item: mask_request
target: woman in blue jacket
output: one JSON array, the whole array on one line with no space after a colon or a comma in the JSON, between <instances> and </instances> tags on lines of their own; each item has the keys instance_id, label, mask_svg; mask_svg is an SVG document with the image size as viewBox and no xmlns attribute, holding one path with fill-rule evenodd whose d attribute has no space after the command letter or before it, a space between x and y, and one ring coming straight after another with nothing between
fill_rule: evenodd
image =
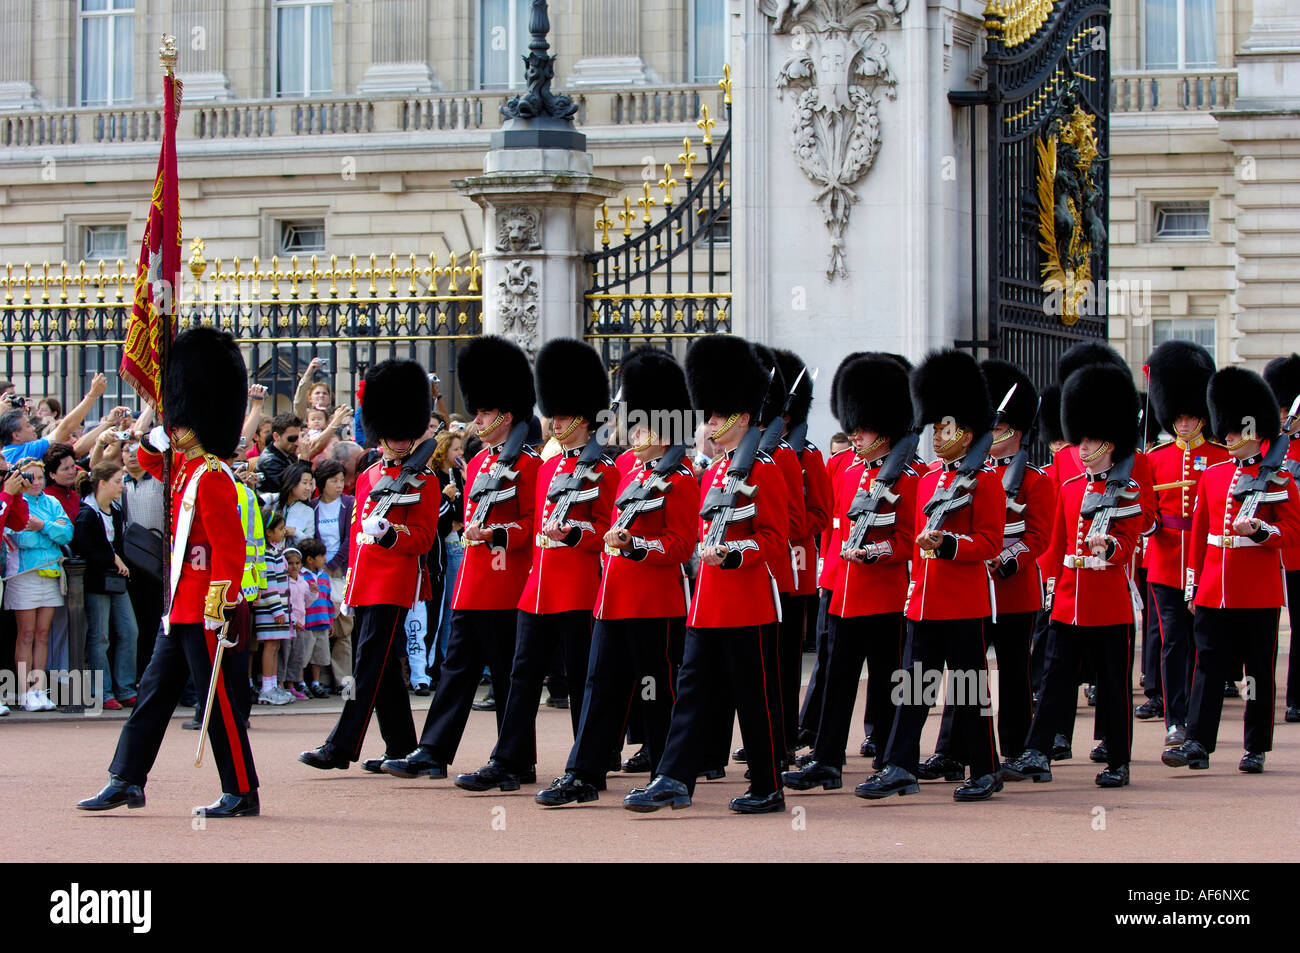
<instances>
[{"instance_id":1,"label":"woman in blue jacket","mask_svg":"<svg viewBox=\"0 0 1300 953\"><path fill-rule=\"evenodd\" d=\"M27 457L19 460L15 466L28 484L24 494L30 514L26 529L18 532L5 530L8 575L5 581L4 607L15 612L17 631L15 658L19 671L26 673L27 692L21 698L22 707L29 711L53 710L55 706L46 691L44 675L51 621L56 608L63 605L65 587L62 571L62 547L72 539L73 528L61 504L43 492L45 485L44 465L39 458Z\"/></svg>"}]
</instances>

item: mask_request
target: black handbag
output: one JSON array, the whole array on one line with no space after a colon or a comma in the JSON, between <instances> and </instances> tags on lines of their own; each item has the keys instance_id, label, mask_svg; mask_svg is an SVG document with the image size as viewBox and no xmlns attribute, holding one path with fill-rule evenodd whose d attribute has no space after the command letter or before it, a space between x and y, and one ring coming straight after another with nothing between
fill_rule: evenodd
<instances>
[{"instance_id":1,"label":"black handbag","mask_svg":"<svg viewBox=\"0 0 1300 953\"><path fill-rule=\"evenodd\" d=\"M158 582L162 582L164 545L161 533L148 529L138 523L128 522L125 526L123 534L123 559L133 571L145 574ZM121 591L125 591L125 581L123 587Z\"/></svg>"},{"instance_id":2,"label":"black handbag","mask_svg":"<svg viewBox=\"0 0 1300 953\"><path fill-rule=\"evenodd\" d=\"M127 582L126 578L115 571L106 572L102 580L102 588L103 594L121 594L127 592Z\"/></svg>"}]
</instances>

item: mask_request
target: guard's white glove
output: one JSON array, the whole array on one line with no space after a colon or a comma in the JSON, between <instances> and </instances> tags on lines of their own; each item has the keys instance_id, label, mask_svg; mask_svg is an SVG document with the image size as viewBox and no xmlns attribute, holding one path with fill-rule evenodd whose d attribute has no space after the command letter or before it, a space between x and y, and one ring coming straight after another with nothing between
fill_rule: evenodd
<instances>
[{"instance_id":1,"label":"guard's white glove","mask_svg":"<svg viewBox=\"0 0 1300 953\"><path fill-rule=\"evenodd\" d=\"M370 516L363 519L362 526L363 532L375 538L380 538L386 534L391 525L389 521L382 517Z\"/></svg>"},{"instance_id":2,"label":"guard's white glove","mask_svg":"<svg viewBox=\"0 0 1300 953\"><path fill-rule=\"evenodd\" d=\"M165 427L158 425L151 429L148 435L148 441L150 445L160 452L164 452L168 450L170 446L170 441Z\"/></svg>"}]
</instances>

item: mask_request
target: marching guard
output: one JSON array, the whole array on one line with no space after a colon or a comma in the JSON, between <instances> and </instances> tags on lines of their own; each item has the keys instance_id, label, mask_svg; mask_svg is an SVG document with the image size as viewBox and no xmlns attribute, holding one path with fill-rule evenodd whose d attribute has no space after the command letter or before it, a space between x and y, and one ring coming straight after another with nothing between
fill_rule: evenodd
<instances>
[{"instance_id":1,"label":"marching guard","mask_svg":"<svg viewBox=\"0 0 1300 953\"><path fill-rule=\"evenodd\" d=\"M260 808L257 776L244 720L232 697L232 685L247 684L247 669L240 670L235 654L224 652L214 682L213 663L240 599L245 560L245 542L234 476L222 460L234 456L242 424L247 391L247 373L242 355L230 334L198 326L177 336L171 347L163 388L164 426L157 427L139 444L138 461L151 476L162 479L163 453L172 453L172 535L170 609L139 686L137 703L124 725L111 766L108 786L76 807L90 811L145 807L144 788L172 716L191 673L197 689L212 691L207 730L223 791L218 801L194 811L208 819L259 815Z\"/></svg>"},{"instance_id":2,"label":"marching guard","mask_svg":"<svg viewBox=\"0 0 1300 953\"><path fill-rule=\"evenodd\" d=\"M1289 356L1276 358L1266 365L1263 376L1274 392L1282 419L1288 416L1289 408L1300 394L1300 355L1293 353ZM1300 541L1294 541L1283 549L1287 603L1292 633L1300 629ZM1298 646L1290 651L1285 694L1285 721L1291 723L1300 722L1300 651ZM1300 419L1288 435L1290 440L1285 467L1295 480L1300 479Z\"/></svg>"},{"instance_id":3,"label":"marching guard","mask_svg":"<svg viewBox=\"0 0 1300 953\"><path fill-rule=\"evenodd\" d=\"M429 383L423 367L413 361L387 360L367 370L361 413L366 434L377 438L383 457L360 475L348 541L350 551L344 603L354 611L354 678L337 723L323 746L300 754L299 761L317 769L346 768L359 757L372 712L377 716L388 759L415 747L414 725L401 667L407 611L418 601L429 597L430 583L424 559L436 537L441 496L436 475L427 466L434 441L417 445L427 430L432 411ZM367 762L363 767L376 774L382 759Z\"/></svg>"}]
</instances>

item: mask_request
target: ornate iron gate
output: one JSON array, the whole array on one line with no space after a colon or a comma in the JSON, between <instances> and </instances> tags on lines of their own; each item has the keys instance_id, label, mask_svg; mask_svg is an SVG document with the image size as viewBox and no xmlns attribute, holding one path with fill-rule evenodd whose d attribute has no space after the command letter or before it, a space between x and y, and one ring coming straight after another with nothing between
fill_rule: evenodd
<instances>
[{"instance_id":1,"label":"ornate iron gate","mask_svg":"<svg viewBox=\"0 0 1300 953\"><path fill-rule=\"evenodd\" d=\"M1105 338L1107 325L1108 134L1110 9L1107 3L1085 0L990 0L986 10L988 87L983 93L951 93L954 105L987 105L987 337L980 338L977 315L973 316L972 340L960 344L984 348L1024 369L1040 388L1054 380L1057 357L1071 344L1083 338Z\"/></svg>"},{"instance_id":2,"label":"ornate iron gate","mask_svg":"<svg viewBox=\"0 0 1300 953\"><path fill-rule=\"evenodd\" d=\"M681 179L674 177L672 163L664 163L657 186L648 170L637 196L625 195L622 209L615 212L623 240L611 246L611 231L617 228L607 204L603 205L596 223L602 249L586 256L592 276L585 298L589 310L584 335L600 352L608 367L616 366L629 346L648 341L671 349L674 341L730 330L731 185L729 180L731 97L730 67L726 65L721 82L721 109L728 128L718 144L712 136L716 121L707 102L698 104L702 159L690 137L685 137L678 159ZM663 211L657 222L652 211L658 205ZM680 188L686 191L679 199L674 193Z\"/></svg>"}]
</instances>

